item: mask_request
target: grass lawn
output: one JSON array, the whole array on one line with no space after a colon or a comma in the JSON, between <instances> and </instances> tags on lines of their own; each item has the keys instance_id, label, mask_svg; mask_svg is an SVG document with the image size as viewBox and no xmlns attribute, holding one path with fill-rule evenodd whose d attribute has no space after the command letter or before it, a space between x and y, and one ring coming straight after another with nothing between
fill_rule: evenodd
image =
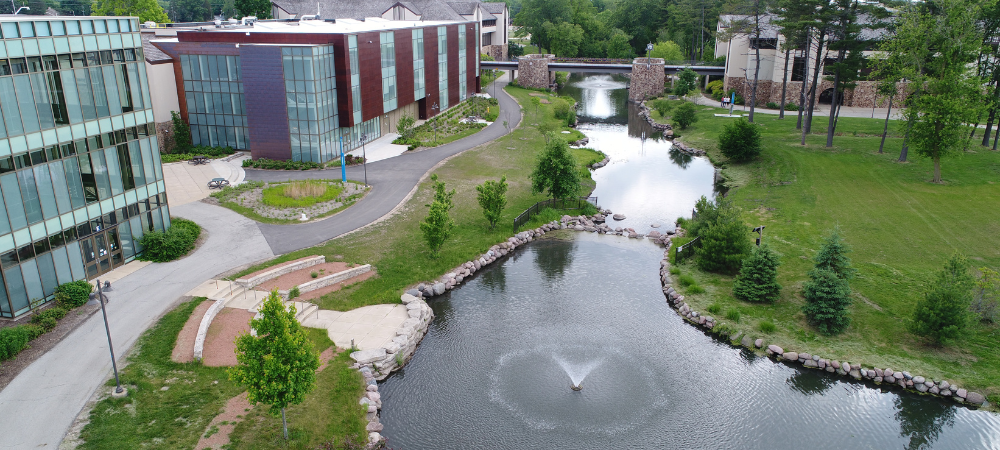
<instances>
[{"instance_id":1,"label":"grass lawn","mask_svg":"<svg viewBox=\"0 0 1000 450\"><path fill-rule=\"evenodd\" d=\"M1000 268L1000 154L974 144L971 152L942 160L943 185L932 184L932 161L910 152L909 163L896 162L902 142L901 123L891 123L884 155L878 152L883 120L840 117L833 148L825 148L827 116L814 117L813 132L802 147L795 112L787 113L784 121L769 113L755 116L762 128L764 152L757 162L730 165L717 149L716 138L728 119L713 117L723 109L698 106L699 121L681 133L685 142L706 150L734 188L727 197L743 209L749 226L766 225L764 240L783 255L778 279L784 287L781 299L775 305L751 305L731 297L732 277L699 272L689 260L677 267L707 292L685 296L696 310L704 311L714 303L723 318L731 309L740 312L740 322L733 326L782 346L836 359L912 372L938 380L945 379L990 395L993 402L1000 400L1000 327L976 324L967 336L946 347L932 346L907 331L906 324L916 304L946 260L956 250L968 256L975 267ZM821 240L837 226L854 251L850 256L859 274L851 283L854 294L851 327L835 338L819 335L804 320L801 288ZM761 321L773 322L777 327L771 334L759 331Z\"/></svg>"},{"instance_id":2,"label":"grass lawn","mask_svg":"<svg viewBox=\"0 0 1000 450\"><path fill-rule=\"evenodd\" d=\"M459 155L434 171L449 189L455 189L454 208L450 213L456 225L452 236L446 243L438 256L431 256L419 230L419 223L425 218L432 195L430 180L423 182L413 198L405 204L400 213L386 221L321 246L290 253L263 265L252 267L237 276L285 261L318 254L326 255L329 260L340 259L357 264L370 263L377 268L379 276L354 286L327 295L316 301L321 308L345 311L366 305L397 302L403 289L418 282L435 279L456 266L486 251L491 246L511 236L513 219L536 202L547 199L544 195L532 194L529 176L544 145L544 138L531 123L546 123L559 131L561 120L554 118L550 105L541 105L536 115L534 106L524 108L523 126L513 131L511 135ZM505 174L509 185L507 207L497 227L491 231L477 202L475 186L488 179L499 179ZM573 150L586 175L582 183L581 196L591 192L595 185L584 165L604 157L592 150ZM522 105L529 104L530 90L509 86L508 90Z\"/></svg>"},{"instance_id":3,"label":"grass lawn","mask_svg":"<svg viewBox=\"0 0 1000 450\"><path fill-rule=\"evenodd\" d=\"M220 412L228 400L244 391L243 387L228 380L226 368L204 367L199 362L177 363L171 361L171 355L178 333L195 308L205 298L196 298L170 311L139 339L126 367L120 371L122 385L128 385L129 393L125 399L107 398L96 404L90 415L90 423L81 431L82 449L173 449L194 447L210 422ZM358 373L349 368L349 357L341 353L317 378L317 386L303 404L288 408L290 433L296 438L290 444L290 448L310 448L333 439L342 440L346 435L360 436L364 433L363 410L356 404L364 390ZM248 416L257 425L250 431L243 426L236 428L237 436L250 437L272 449L274 444L265 444L268 434L258 431L269 421L256 418L266 416L266 406L258 405ZM323 330L305 329L318 352L332 345ZM241 444L230 448L244 448L253 445ZM107 385L114 386L113 378Z\"/></svg>"}]
</instances>

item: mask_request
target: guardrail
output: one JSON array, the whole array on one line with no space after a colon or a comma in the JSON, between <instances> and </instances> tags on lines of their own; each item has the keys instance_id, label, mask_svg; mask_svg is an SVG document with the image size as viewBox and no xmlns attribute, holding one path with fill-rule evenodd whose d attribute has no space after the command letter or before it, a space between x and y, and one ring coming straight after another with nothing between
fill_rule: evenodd
<instances>
[{"instance_id":1,"label":"guardrail","mask_svg":"<svg viewBox=\"0 0 1000 450\"><path fill-rule=\"evenodd\" d=\"M687 258L693 256L696 248L700 243L700 237L696 237L696 238L686 243L675 248L675 263L680 263L682 259Z\"/></svg>"},{"instance_id":2,"label":"guardrail","mask_svg":"<svg viewBox=\"0 0 1000 450\"><path fill-rule=\"evenodd\" d=\"M530 207L514 219L513 224L513 230L516 234L519 227L529 222L532 216L537 214L546 207L551 207L557 209L582 209L585 203L589 203L596 206L597 202L597 196L591 197L582 197L570 199L551 199L539 202Z\"/></svg>"}]
</instances>

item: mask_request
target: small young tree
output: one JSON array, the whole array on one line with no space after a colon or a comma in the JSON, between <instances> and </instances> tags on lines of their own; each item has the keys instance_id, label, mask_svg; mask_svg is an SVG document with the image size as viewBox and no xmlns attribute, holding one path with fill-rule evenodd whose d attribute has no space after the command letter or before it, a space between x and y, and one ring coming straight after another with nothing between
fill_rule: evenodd
<instances>
[{"instance_id":1,"label":"small young tree","mask_svg":"<svg viewBox=\"0 0 1000 450\"><path fill-rule=\"evenodd\" d=\"M672 117L674 122L682 129L685 129L693 123L697 122L696 109L694 103L686 102L678 106Z\"/></svg>"},{"instance_id":2,"label":"small young tree","mask_svg":"<svg viewBox=\"0 0 1000 450\"><path fill-rule=\"evenodd\" d=\"M539 106L541 102L539 98L531 95L530 100L531 104L535 107L535 113L537 116Z\"/></svg>"},{"instance_id":3,"label":"small young tree","mask_svg":"<svg viewBox=\"0 0 1000 450\"><path fill-rule=\"evenodd\" d=\"M675 84L674 90L674 94L680 97L686 96L689 93L697 90L697 73L689 68L685 68L678 73L678 80Z\"/></svg>"},{"instance_id":4,"label":"small young tree","mask_svg":"<svg viewBox=\"0 0 1000 450\"><path fill-rule=\"evenodd\" d=\"M979 268L982 275L976 282L973 301L970 309L980 320L985 322L996 323L1000 312L998 305L1000 302L1000 272L986 267Z\"/></svg>"},{"instance_id":5,"label":"small young tree","mask_svg":"<svg viewBox=\"0 0 1000 450\"><path fill-rule=\"evenodd\" d=\"M669 113L672 108L672 104L668 101L664 99L657 99L652 102L653 109L659 113L661 117L665 117Z\"/></svg>"},{"instance_id":6,"label":"small young tree","mask_svg":"<svg viewBox=\"0 0 1000 450\"><path fill-rule=\"evenodd\" d=\"M560 137L552 133L547 133L548 141L543 152L539 157L535 170L530 176L532 183L532 192L537 194L547 191L552 198L559 198L563 199L573 197L580 191L580 175L576 160L570 152L568 144Z\"/></svg>"},{"instance_id":7,"label":"small young tree","mask_svg":"<svg viewBox=\"0 0 1000 450\"><path fill-rule=\"evenodd\" d=\"M751 244L749 238L749 229L743 220L738 209L730 205L723 205L718 211L718 215L700 234L700 246L697 251L699 269L707 271L725 273L734 273L740 270L741 263L751 252Z\"/></svg>"},{"instance_id":8,"label":"small young tree","mask_svg":"<svg viewBox=\"0 0 1000 450\"><path fill-rule=\"evenodd\" d=\"M435 194L432 202L429 206L429 211L428 215L424 221L420 223L421 232L433 255L437 255L443 244L451 234L454 227L454 222L449 213L453 206L452 198L456 190L447 191L444 182L439 182L436 174L432 174L431 179L434 183Z\"/></svg>"},{"instance_id":9,"label":"small young tree","mask_svg":"<svg viewBox=\"0 0 1000 450\"><path fill-rule=\"evenodd\" d=\"M714 223L719 213L719 205L702 195L695 205L695 212L694 216L686 225L686 229L691 236L696 237L701 236L701 233L707 228L709 224Z\"/></svg>"},{"instance_id":10,"label":"small young tree","mask_svg":"<svg viewBox=\"0 0 1000 450\"><path fill-rule=\"evenodd\" d=\"M967 259L956 252L946 263L930 288L925 294L925 298L917 303L910 327L914 333L930 338L935 342L941 344L956 338L962 333L968 324L970 316L969 308L973 298L973 290L975 283L970 273Z\"/></svg>"},{"instance_id":11,"label":"small young tree","mask_svg":"<svg viewBox=\"0 0 1000 450\"><path fill-rule=\"evenodd\" d=\"M495 228L507 203L506 195L508 188L505 175L498 181L486 180L483 184L476 186L478 203L482 207L484 216L489 223L491 229Z\"/></svg>"},{"instance_id":12,"label":"small young tree","mask_svg":"<svg viewBox=\"0 0 1000 450\"><path fill-rule=\"evenodd\" d=\"M781 286L777 281L777 269L780 264L780 257L768 247L766 243L754 249L750 257L744 260L739 274L734 282L733 293L734 297L749 302L761 302L772 303L776 301L780 294Z\"/></svg>"},{"instance_id":13,"label":"small young tree","mask_svg":"<svg viewBox=\"0 0 1000 450\"><path fill-rule=\"evenodd\" d=\"M762 151L760 130L759 126L750 122L743 118L740 118L733 122L726 124L719 136L719 147L722 153L728 158L735 161L748 161L757 157Z\"/></svg>"},{"instance_id":14,"label":"small young tree","mask_svg":"<svg viewBox=\"0 0 1000 450\"><path fill-rule=\"evenodd\" d=\"M173 131L173 135L174 145L173 152L178 154L189 153L192 147L192 139L189 125L183 120L177 111L171 111L171 116Z\"/></svg>"},{"instance_id":15,"label":"small young tree","mask_svg":"<svg viewBox=\"0 0 1000 450\"><path fill-rule=\"evenodd\" d=\"M845 255L851 251L849 246L843 241L839 235L839 230L835 229L826 239L814 259L816 268L830 270L835 273L839 277L849 282L853 277L856 271L852 266L850 258Z\"/></svg>"},{"instance_id":16,"label":"small young tree","mask_svg":"<svg viewBox=\"0 0 1000 450\"><path fill-rule=\"evenodd\" d=\"M288 439L287 422L285 418L285 409L288 405L301 403L315 385L315 372L319 365L319 360L300 325L295 318L296 311L294 306L287 310L275 288L259 308L260 318L251 320L251 327L257 336L245 332L236 338L237 365L228 371L230 379L247 386L248 399L251 404L263 403L269 404L271 414L281 411L284 437Z\"/></svg>"},{"instance_id":17,"label":"small young tree","mask_svg":"<svg viewBox=\"0 0 1000 450\"><path fill-rule=\"evenodd\" d=\"M414 117L408 114L403 114L397 122L397 131L404 139L408 139L412 137L414 132L414 127L415 121Z\"/></svg>"},{"instance_id":18,"label":"small young tree","mask_svg":"<svg viewBox=\"0 0 1000 450\"><path fill-rule=\"evenodd\" d=\"M815 327L823 334L832 335L842 332L850 323L849 313L847 309L851 304L849 284L830 269L815 268L809 272L809 279L802 288L806 303L803 310L809 323Z\"/></svg>"}]
</instances>

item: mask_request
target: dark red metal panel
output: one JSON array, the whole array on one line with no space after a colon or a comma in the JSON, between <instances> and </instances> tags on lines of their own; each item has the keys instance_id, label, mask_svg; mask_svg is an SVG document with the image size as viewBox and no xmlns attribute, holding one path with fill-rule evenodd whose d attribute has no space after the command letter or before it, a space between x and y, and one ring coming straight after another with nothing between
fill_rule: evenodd
<instances>
[{"instance_id":1,"label":"dark red metal panel","mask_svg":"<svg viewBox=\"0 0 1000 450\"><path fill-rule=\"evenodd\" d=\"M358 34L358 46L360 70L360 87L362 99L362 121L368 121L383 114L381 63L380 46L380 37L378 31Z\"/></svg>"},{"instance_id":2,"label":"dark red metal panel","mask_svg":"<svg viewBox=\"0 0 1000 450\"><path fill-rule=\"evenodd\" d=\"M414 102L414 86L413 61L414 55L413 48L412 29L395 30L394 36L395 48L396 86L398 99L397 103L398 107L402 107Z\"/></svg>"},{"instance_id":3,"label":"dark red metal panel","mask_svg":"<svg viewBox=\"0 0 1000 450\"><path fill-rule=\"evenodd\" d=\"M435 116L439 111L432 111L432 105L438 103L439 93L438 57L437 32L437 27L424 27L425 67L425 86L426 100L421 111L421 116L426 119Z\"/></svg>"},{"instance_id":4,"label":"dark red metal panel","mask_svg":"<svg viewBox=\"0 0 1000 450\"><path fill-rule=\"evenodd\" d=\"M355 125L353 121L353 95L351 89L351 83L349 61L348 39L346 35L336 35L332 43L334 50L334 57L337 97L337 106L339 127L349 127Z\"/></svg>"},{"instance_id":5,"label":"dark red metal panel","mask_svg":"<svg viewBox=\"0 0 1000 450\"><path fill-rule=\"evenodd\" d=\"M239 48L240 53L249 135L249 145L253 159L264 157L271 159L286 160L291 158L289 130L286 104L281 52L280 47L245 45Z\"/></svg>"}]
</instances>

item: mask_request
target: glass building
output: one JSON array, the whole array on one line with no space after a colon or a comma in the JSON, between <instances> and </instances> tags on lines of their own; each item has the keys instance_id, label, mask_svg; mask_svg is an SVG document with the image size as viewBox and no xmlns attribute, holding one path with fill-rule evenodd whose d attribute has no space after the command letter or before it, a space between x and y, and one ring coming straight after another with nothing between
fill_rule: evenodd
<instances>
[{"instance_id":1,"label":"glass building","mask_svg":"<svg viewBox=\"0 0 1000 450\"><path fill-rule=\"evenodd\" d=\"M193 144L250 149L251 157L324 163L392 131L403 114L423 120L459 103L478 89L478 48L466 40L479 34L479 22L388 21L329 20L300 20L258 21L252 24L226 23L212 27L178 28L175 35L149 41L180 66L177 88L181 115L191 123Z\"/></svg>"},{"instance_id":2,"label":"glass building","mask_svg":"<svg viewBox=\"0 0 1000 450\"><path fill-rule=\"evenodd\" d=\"M0 266L3 272L0 287L0 317L15 317L53 298L56 286L69 281L93 278L133 260L141 250L138 240L146 231L166 229L170 222L138 25L136 18L100 17L0 16L0 191Z\"/></svg>"}]
</instances>

